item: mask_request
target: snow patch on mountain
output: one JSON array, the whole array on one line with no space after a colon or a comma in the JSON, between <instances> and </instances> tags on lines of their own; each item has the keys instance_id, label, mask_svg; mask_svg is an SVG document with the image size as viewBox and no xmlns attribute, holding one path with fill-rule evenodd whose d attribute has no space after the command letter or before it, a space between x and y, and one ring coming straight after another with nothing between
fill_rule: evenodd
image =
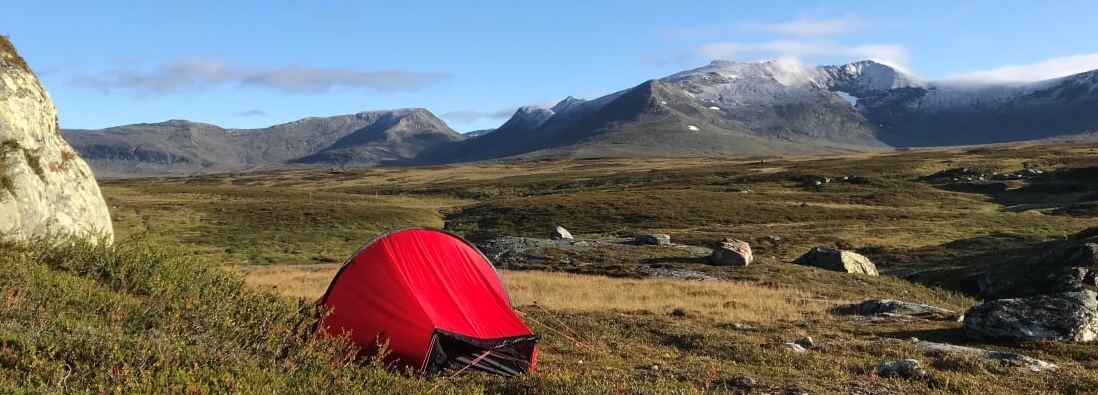
<instances>
[{"instance_id":1,"label":"snow patch on mountain","mask_svg":"<svg viewBox=\"0 0 1098 395\"><path fill-rule=\"evenodd\" d=\"M834 91L834 93L844 100L850 103L851 105L856 107L857 105L858 98L857 98L850 94L846 92L842 91Z\"/></svg>"}]
</instances>

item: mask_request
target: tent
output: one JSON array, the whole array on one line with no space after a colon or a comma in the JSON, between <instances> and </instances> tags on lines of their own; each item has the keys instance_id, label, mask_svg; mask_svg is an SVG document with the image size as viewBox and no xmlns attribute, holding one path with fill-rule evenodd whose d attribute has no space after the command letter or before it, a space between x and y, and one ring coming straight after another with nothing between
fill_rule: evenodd
<instances>
[{"instance_id":1,"label":"tent","mask_svg":"<svg viewBox=\"0 0 1098 395\"><path fill-rule=\"evenodd\" d=\"M423 374L434 374L447 369L472 369L513 377L531 371L536 363L535 336L515 313L498 275L488 259L470 243L448 232L422 228L407 228L393 231L378 237L361 248L345 262L318 303L327 312L317 325L320 334L337 336L348 332L351 339L367 353L376 353L380 344L387 343L391 363L398 367L410 367Z\"/></svg>"}]
</instances>

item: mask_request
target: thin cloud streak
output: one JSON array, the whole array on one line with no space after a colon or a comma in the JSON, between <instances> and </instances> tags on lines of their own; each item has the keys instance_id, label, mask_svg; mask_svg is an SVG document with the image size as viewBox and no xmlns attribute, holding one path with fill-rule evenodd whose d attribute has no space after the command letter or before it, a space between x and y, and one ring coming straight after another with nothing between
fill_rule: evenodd
<instances>
[{"instance_id":1,"label":"thin cloud streak","mask_svg":"<svg viewBox=\"0 0 1098 395\"><path fill-rule=\"evenodd\" d=\"M72 84L99 90L103 92L124 91L140 96L151 95L165 95L200 91L221 85L251 86L277 90L293 94L320 93L339 88L366 89L384 92L416 92L444 83L452 77L446 73L399 70L383 70L367 71L348 68L329 68L300 65L272 68L261 68L227 64L216 58L187 58L165 64L151 71L128 69L111 70L98 75L88 74L76 74L69 80Z\"/></svg>"},{"instance_id":2,"label":"thin cloud streak","mask_svg":"<svg viewBox=\"0 0 1098 395\"><path fill-rule=\"evenodd\" d=\"M743 29L766 32L784 36L805 37L838 36L863 28L869 25L866 21L853 17L843 17L826 19L802 18L788 22L766 24L762 23L744 23Z\"/></svg>"},{"instance_id":3,"label":"thin cloud streak","mask_svg":"<svg viewBox=\"0 0 1098 395\"><path fill-rule=\"evenodd\" d=\"M1037 63L1026 65L1010 65L987 70L976 71L953 75L946 79L951 81L985 83L1018 83L1031 82L1057 78L1098 69L1098 53L1090 53L1047 59Z\"/></svg>"},{"instance_id":4,"label":"thin cloud streak","mask_svg":"<svg viewBox=\"0 0 1098 395\"><path fill-rule=\"evenodd\" d=\"M740 59L754 57L810 59L820 57L840 57L858 60L868 59L891 65L898 68L908 70L910 54L905 46L897 44L869 44L847 45L826 41L776 40L767 42L754 43L732 42L721 42L705 44L684 55L685 58L704 58L710 60Z\"/></svg>"},{"instance_id":5,"label":"thin cloud streak","mask_svg":"<svg viewBox=\"0 0 1098 395\"><path fill-rule=\"evenodd\" d=\"M443 114L442 117L460 123L472 123L481 119L497 119L510 118L518 109L518 107L511 107L503 109L489 112L482 112L471 109L451 111Z\"/></svg>"},{"instance_id":6,"label":"thin cloud streak","mask_svg":"<svg viewBox=\"0 0 1098 395\"><path fill-rule=\"evenodd\" d=\"M266 117L270 114L262 110L256 109L241 111L233 114L234 116L239 117Z\"/></svg>"}]
</instances>

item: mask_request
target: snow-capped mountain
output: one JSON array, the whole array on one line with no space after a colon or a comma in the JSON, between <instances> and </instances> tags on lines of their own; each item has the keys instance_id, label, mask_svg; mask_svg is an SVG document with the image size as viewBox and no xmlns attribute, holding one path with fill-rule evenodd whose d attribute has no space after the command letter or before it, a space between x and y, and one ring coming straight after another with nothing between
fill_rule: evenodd
<instances>
[{"instance_id":1,"label":"snow-capped mountain","mask_svg":"<svg viewBox=\"0 0 1098 395\"><path fill-rule=\"evenodd\" d=\"M493 133L474 140L436 147L421 154L418 159L427 162L447 162L488 159L522 155L546 156L711 155L759 155L836 152L914 146L937 146L1004 142L1047 138L1098 130L1098 70L1057 79L1026 84L1002 85L924 80L887 65L867 60L836 66L807 67L790 61L735 62L716 61L700 68L684 71L589 101L569 97L533 119L529 112L519 113Z\"/></svg>"}]
</instances>

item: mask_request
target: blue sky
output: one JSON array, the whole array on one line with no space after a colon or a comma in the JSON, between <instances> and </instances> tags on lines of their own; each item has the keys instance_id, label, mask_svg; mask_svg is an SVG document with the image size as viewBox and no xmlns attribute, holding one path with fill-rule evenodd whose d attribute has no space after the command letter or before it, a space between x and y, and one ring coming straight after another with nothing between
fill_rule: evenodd
<instances>
[{"instance_id":1,"label":"blue sky","mask_svg":"<svg viewBox=\"0 0 1098 395\"><path fill-rule=\"evenodd\" d=\"M548 105L567 96L592 98L719 59L746 61L793 57L806 64L836 64L869 58L893 64L926 79L964 79L994 81L1038 80L1098 68L1097 1L1032 2L1028 1L836 1L817 4L801 1L582 1L526 2L504 1L245 1L107 0L102 1L8 1L0 15L0 34L8 35L51 93L64 128L98 128L133 123L183 119L241 128L260 127L309 117L408 107L426 107L461 132L498 126L520 105Z\"/></svg>"}]
</instances>

